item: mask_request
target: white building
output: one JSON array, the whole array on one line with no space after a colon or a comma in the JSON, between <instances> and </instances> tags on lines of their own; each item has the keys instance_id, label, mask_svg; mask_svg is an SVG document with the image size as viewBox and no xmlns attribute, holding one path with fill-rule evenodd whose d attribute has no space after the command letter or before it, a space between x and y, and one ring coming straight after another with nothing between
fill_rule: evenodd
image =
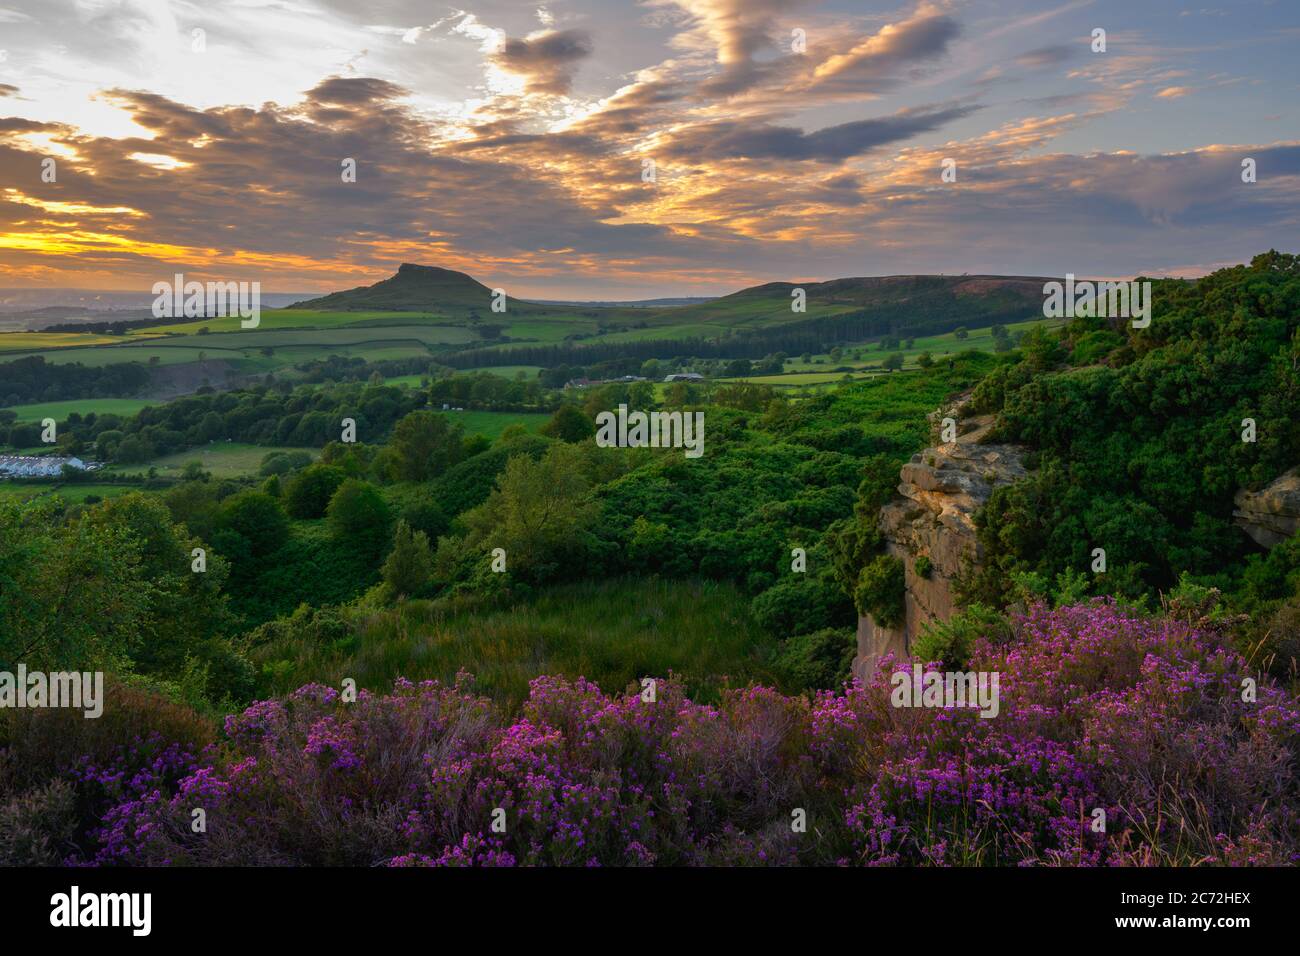
<instances>
[{"instance_id":1,"label":"white building","mask_svg":"<svg viewBox=\"0 0 1300 956\"><path fill-rule=\"evenodd\" d=\"M76 457L54 456L0 456L0 476L13 477L57 478L62 477L64 464L82 470L90 470L85 462Z\"/></svg>"}]
</instances>

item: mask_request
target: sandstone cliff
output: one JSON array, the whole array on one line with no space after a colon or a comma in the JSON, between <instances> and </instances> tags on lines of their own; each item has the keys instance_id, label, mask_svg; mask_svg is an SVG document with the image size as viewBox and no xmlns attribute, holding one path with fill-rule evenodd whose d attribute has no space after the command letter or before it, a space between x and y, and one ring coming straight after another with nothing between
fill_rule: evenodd
<instances>
[{"instance_id":1,"label":"sandstone cliff","mask_svg":"<svg viewBox=\"0 0 1300 956\"><path fill-rule=\"evenodd\" d=\"M1244 490L1238 491L1234 499L1234 520L1261 546L1271 548L1293 536L1300 528L1300 466L1285 473L1257 493Z\"/></svg>"},{"instance_id":2,"label":"sandstone cliff","mask_svg":"<svg viewBox=\"0 0 1300 956\"><path fill-rule=\"evenodd\" d=\"M1027 474L1022 461L1025 449L1011 445L982 443L994 424L992 415L961 419L955 441L929 447L901 468L898 496L880 511L880 529L886 540L886 551L903 559L906 578L905 619L898 628L882 628L869 617L859 619L857 656L853 670L860 676L867 674L884 653L907 654L924 623L950 617L957 608L952 588L965 562L982 559L972 518L998 485L1012 483ZM947 415L960 421L961 405L936 412L931 418L937 422ZM925 577L917 572L917 558L926 557L930 567Z\"/></svg>"}]
</instances>

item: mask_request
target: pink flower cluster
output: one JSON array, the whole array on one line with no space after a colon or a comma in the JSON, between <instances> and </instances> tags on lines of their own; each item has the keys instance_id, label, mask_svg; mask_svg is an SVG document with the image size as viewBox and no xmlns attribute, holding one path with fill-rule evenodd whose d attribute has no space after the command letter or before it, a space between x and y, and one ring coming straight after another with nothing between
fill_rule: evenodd
<instances>
[{"instance_id":1,"label":"pink flower cluster","mask_svg":"<svg viewBox=\"0 0 1300 956\"><path fill-rule=\"evenodd\" d=\"M671 679L658 681L653 703L634 690L612 696L588 681L539 676L520 712L509 719L466 686L399 681L393 691L344 703L332 689L311 685L283 700L259 702L227 720L225 741L177 772L157 772L117 792L118 800L103 813L97 862L147 864L254 863L436 865L1132 865L1201 862L1250 865L1300 862L1300 707L1294 697L1263 680L1215 635L1097 602L1069 608L1031 610L1010 645L978 644L969 669L1001 674L1000 715L989 720L970 709L891 707L888 660L870 682L804 699L759 686L726 692L716 705L696 703ZM189 824L194 807L206 810L207 830L196 834ZM1242 682L1259 681L1253 698Z\"/></svg>"}]
</instances>

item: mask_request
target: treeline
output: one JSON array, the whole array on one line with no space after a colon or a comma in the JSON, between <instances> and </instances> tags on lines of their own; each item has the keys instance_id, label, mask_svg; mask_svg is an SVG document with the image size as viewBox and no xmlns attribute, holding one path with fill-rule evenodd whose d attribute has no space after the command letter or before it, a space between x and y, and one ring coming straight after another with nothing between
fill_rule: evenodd
<instances>
[{"instance_id":1,"label":"treeline","mask_svg":"<svg viewBox=\"0 0 1300 956\"><path fill-rule=\"evenodd\" d=\"M100 367L88 367L79 363L57 364L47 362L43 356L30 356L0 364L0 406L87 398L132 397L148 384L151 376L147 367L138 362L123 362Z\"/></svg>"},{"instance_id":2,"label":"treeline","mask_svg":"<svg viewBox=\"0 0 1300 956\"><path fill-rule=\"evenodd\" d=\"M114 335L123 335L132 330L176 324L178 320L174 316L156 317L150 316L145 318L119 319L102 322L72 322L49 325L42 328L42 332L66 332ZM204 317L216 318L216 314Z\"/></svg>"},{"instance_id":3,"label":"treeline","mask_svg":"<svg viewBox=\"0 0 1300 956\"><path fill-rule=\"evenodd\" d=\"M474 368L510 364L586 366L621 360L640 361L651 359L763 359L775 353L797 354L822 352L838 345L886 336L909 337L947 333L961 327L976 328L1029 319L1035 316L1019 303L973 310L955 299L947 308L918 312L905 305L875 307L716 339L692 338L587 344L568 343L492 349L470 349L446 353L440 360L455 368Z\"/></svg>"},{"instance_id":4,"label":"treeline","mask_svg":"<svg viewBox=\"0 0 1300 956\"><path fill-rule=\"evenodd\" d=\"M341 437L345 417L355 421L357 441L375 441L386 435L398 419L427 402L425 392L391 386L349 383L326 387L300 387L291 391L261 385L247 389L216 394L192 395L163 405L143 409L132 418L89 414L74 421L72 415L60 430L60 446L73 455L93 450L94 457L128 465L215 441L230 440L260 445L320 447Z\"/></svg>"}]
</instances>

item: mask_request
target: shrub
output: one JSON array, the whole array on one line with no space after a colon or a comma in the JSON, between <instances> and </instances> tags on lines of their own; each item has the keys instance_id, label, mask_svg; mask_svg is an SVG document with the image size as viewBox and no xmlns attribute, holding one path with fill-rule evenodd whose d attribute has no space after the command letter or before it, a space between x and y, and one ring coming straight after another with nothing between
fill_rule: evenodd
<instances>
[{"instance_id":1,"label":"shrub","mask_svg":"<svg viewBox=\"0 0 1300 956\"><path fill-rule=\"evenodd\" d=\"M694 704L675 680L657 679L655 704L643 702L639 684L613 695L584 680L536 677L521 711L509 719L463 684L397 682L392 691L343 704L334 689L311 684L284 698L258 702L226 720L227 743L181 765L169 758L130 778L96 766L92 779L120 781L84 857L102 863L150 864L551 865L883 864L1060 865L1282 864L1300 853L1300 703L1265 678L1254 701L1241 700L1242 677L1258 675L1216 635L1167 618L1146 618L1101 600L1085 606L1031 610L1008 645L976 639L969 667L999 674L1001 719L985 720L972 708L898 708L890 705L892 660L885 660L867 682L805 698L756 687L724 691L717 705ZM792 839L782 821L792 806L804 807L816 838ZM198 803L209 809L207 834L191 833L189 810ZM1093 833L1088 823L1097 806L1107 811L1107 833ZM506 833L490 827L496 807L506 811Z\"/></svg>"},{"instance_id":2,"label":"shrub","mask_svg":"<svg viewBox=\"0 0 1300 956\"><path fill-rule=\"evenodd\" d=\"M236 533L246 542L252 556L261 557L276 551L287 541L289 528L287 518L277 499L259 491L247 491L232 496L223 503L216 520L216 530Z\"/></svg>"},{"instance_id":3,"label":"shrub","mask_svg":"<svg viewBox=\"0 0 1300 956\"><path fill-rule=\"evenodd\" d=\"M330 500L327 511L328 524L333 535L340 540L345 540L355 545L363 553L378 553L389 536L391 524L391 514L384 499L372 484L354 479L347 479L339 487Z\"/></svg>"},{"instance_id":4,"label":"shrub","mask_svg":"<svg viewBox=\"0 0 1300 956\"><path fill-rule=\"evenodd\" d=\"M902 623L905 612L905 573L903 561L894 555L880 554L863 568L854 593L855 604L861 613L870 614L878 626L892 629Z\"/></svg>"},{"instance_id":5,"label":"shrub","mask_svg":"<svg viewBox=\"0 0 1300 956\"><path fill-rule=\"evenodd\" d=\"M782 643L772 664L791 690L835 689L850 678L852 665L857 648L855 631L847 629L826 628L814 632L790 638Z\"/></svg>"},{"instance_id":6,"label":"shrub","mask_svg":"<svg viewBox=\"0 0 1300 956\"><path fill-rule=\"evenodd\" d=\"M341 467L323 464L314 464L302 470L290 483L284 495L285 508L291 516L301 519L317 519L324 515L331 499L348 475Z\"/></svg>"},{"instance_id":7,"label":"shrub","mask_svg":"<svg viewBox=\"0 0 1300 956\"><path fill-rule=\"evenodd\" d=\"M996 611L983 605L976 604L950 617L948 621L932 621L924 625L911 650L914 659L926 662L940 662L954 668L961 668L966 665L976 641L982 638L1001 643L1009 637L1009 627L1005 618Z\"/></svg>"},{"instance_id":8,"label":"shrub","mask_svg":"<svg viewBox=\"0 0 1300 956\"><path fill-rule=\"evenodd\" d=\"M412 530L405 520L399 520L394 534L393 547L383 566L382 572L383 580L397 596L419 596L428 588L432 577L432 559L428 537L422 532Z\"/></svg>"}]
</instances>

